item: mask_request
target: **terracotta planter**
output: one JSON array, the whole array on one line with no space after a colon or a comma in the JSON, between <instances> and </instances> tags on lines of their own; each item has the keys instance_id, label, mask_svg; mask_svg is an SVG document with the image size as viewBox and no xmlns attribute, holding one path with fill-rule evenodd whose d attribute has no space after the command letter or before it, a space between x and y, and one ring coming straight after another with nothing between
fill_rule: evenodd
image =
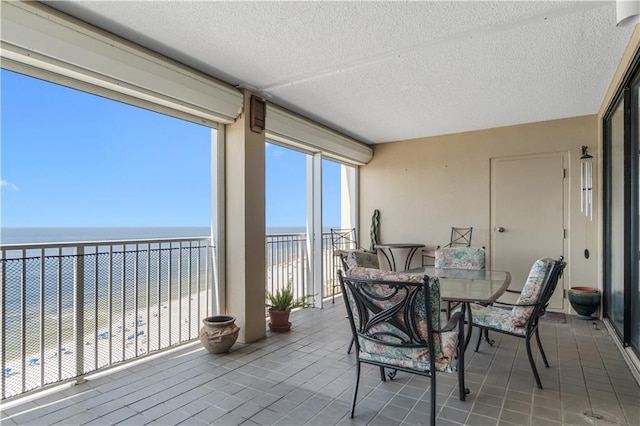
<instances>
[{"instance_id":1,"label":"terracotta planter","mask_svg":"<svg viewBox=\"0 0 640 426\"><path fill-rule=\"evenodd\" d=\"M287 320L289 320L290 311L281 311L269 309L268 311L270 318L269 327L271 331L281 332L282 331L290 331L291 323Z\"/></svg>"},{"instance_id":2,"label":"terracotta planter","mask_svg":"<svg viewBox=\"0 0 640 426\"><path fill-rule=\"evenodd\" d=\"M601 294L596 288L590 287L572 287L568 292L568 298L571 305L577 314L577 318L587 320L594 319L590 316L600 307Z\"/></svg>"},{"instance_id":3,"label":"terracotta planter","mask_svg":"<svg viewBox=\"0 0 640 426\"><path fill-rule=\"evenodd\" d=\"M215 354L227 353L237 339L240 329L235 323L236 318L232 316L220 315L207 317L202 320L203 325L199 333L200 340L204 348L209 352Z\"/></svg>"}]
</instances>

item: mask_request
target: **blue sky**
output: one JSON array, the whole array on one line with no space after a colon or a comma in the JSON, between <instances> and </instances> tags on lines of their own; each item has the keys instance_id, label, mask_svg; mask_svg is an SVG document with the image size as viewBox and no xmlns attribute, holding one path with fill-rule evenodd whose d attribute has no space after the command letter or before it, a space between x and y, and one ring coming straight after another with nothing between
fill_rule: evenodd
<instances>
[{"instance_id":1,"label":"blue sky","mask_svg":"<svg viewBox=\"0 0 640 426\"><path fill-rule=\"evenodd\" d=\"M7 71L1 70L1 117L0 174L1 188L0 223L2 227L115 226L208 226L210 219L210 153L211 129L191 123ZM306 162L304 154L273 145L266 144L267 177L267 226L303 226L305 222ZM339 224L339 165L326 160L323 165L324 197L324 221L327 226Z\"/></svg>"}]
</instances>

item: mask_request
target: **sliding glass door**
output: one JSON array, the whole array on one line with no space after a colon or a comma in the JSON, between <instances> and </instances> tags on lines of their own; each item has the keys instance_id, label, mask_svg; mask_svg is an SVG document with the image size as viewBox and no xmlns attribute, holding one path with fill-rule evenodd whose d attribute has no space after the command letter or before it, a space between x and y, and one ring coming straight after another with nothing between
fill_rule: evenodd
<instances>
[{"instance_id":1,"label":"sliding glass door","mask_svg":"<svg viewBox=\"0 0 640 426\"><path fill-rule=\"evenodd\" d=\"M607 268L608 272L606 306L607 315L621 338L624 334L625 298L624 292L625 282L624 276L625 228L624 224L625 216L624 202L625 197L624 166L624 99L621 99L617 107L607 122L609 141L607 153L609 170L608 201L608 245Z\"/></svg>"},{"instance_id":2,"label":"sliding glass door","mask_svg":"<svg viewBox=\"0 0 640 426\"><path fill-rule=\"evenodd\" d=\"M638 170L640 162L638 137L640 122L639 110L640 60L636 60L631 73L616 97L604 118L604 194L605 205L604 240L605 244L604 261L604 287L605 293L604 312L625 347L630 347L638 355L640 351L640 285L639 281L640 263L640 223L639 216L640 210L639 199L640 184Z\"/></svg>"}]
</instances>

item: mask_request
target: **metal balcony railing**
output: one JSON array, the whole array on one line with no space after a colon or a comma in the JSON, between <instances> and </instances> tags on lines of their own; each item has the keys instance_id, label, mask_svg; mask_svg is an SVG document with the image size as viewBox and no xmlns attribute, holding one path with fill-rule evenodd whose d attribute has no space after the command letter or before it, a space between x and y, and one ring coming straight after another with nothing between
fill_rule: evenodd
<instances>
[{"instance_id":1,"label":"metal balcony railing","mask_svg":"<svg viewBox=\"0 0 640 426\"><path fill-rule=\"evenodd\" d=\"M310 274L310 262L307 247L306 234L279 234L267 235L266 242L267 291L274 293L278 290L291 285L295 298L314 293L311 283ZM333 295L334 285L337 281L336 270L337 265L333 253L330 233L322 233L322 259L323 277L322 295L316 295L324 298Z\"/></svg>"},{"instance_id":2,"label":"metal balcony railing","mask_svg":"<svg viewBox=\"0 0 640 426\"><path fill-rule=\"evenodd\" d=\"M202 318L212 313L213 289L213 248L209 237L176 238L61 243L12 244L0 245L0 326L1 366L0 393L2 400L42 388L51 384L80 379L87 374L161 350L197 339ZM266 237L266 289L272 293L291 284L296 297L313 293L310 280L309 261L305 234L277 234ZM330 233L322 235L323 298L332 295L336 278Z\"/></svg>"},{"instance_id":3,"label":"metal balcony railing","mask_svg":"<svg viewBox=\"0 0 640 426\"><path fill-rule=\"evenodd\" d=\"M41 244L2 245L0 250L1 302L1 369L0 393L3 399L37 389L49 384L75 379L100 369L198 338L201 317L211 311L212 291L212 249L209 238L189 238Z\"/></svg>"}]
</instances>

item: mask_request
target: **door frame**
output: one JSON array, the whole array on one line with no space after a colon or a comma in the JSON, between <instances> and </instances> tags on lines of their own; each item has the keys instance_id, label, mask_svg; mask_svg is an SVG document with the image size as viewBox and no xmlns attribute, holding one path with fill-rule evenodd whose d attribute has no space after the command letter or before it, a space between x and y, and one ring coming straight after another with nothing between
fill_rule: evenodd
<instances>
[{"instance_id":1,"label":"door frame","mask_svg":"<svg viewBox=\"0 0 640 426\"><path fill-rule=\"evenodd\" d=\"M489 174L489 240L490 268L493 269L495 248L496 248L494 227L496 226L495 222L494 199L495 194L493 173L494 169L494 162L504 160L523 160L541 158L561 158L562 162L564 175L562 189L562 225L564 230L564 234L561 254L564 258L565 262L569 263L569 237L570 230L569 228L570 200L572 196L571 189L573 187L571 183L570 162L570 153L567 149L560 151L554 151L500 156L490 157ZM557 288L562 290L562 312L569 312L569 304L564 302L567 300L567 289L565 285L571 282L570 277L570 268L567 268L560 279Z\"/></svg>"}]
</instances>

